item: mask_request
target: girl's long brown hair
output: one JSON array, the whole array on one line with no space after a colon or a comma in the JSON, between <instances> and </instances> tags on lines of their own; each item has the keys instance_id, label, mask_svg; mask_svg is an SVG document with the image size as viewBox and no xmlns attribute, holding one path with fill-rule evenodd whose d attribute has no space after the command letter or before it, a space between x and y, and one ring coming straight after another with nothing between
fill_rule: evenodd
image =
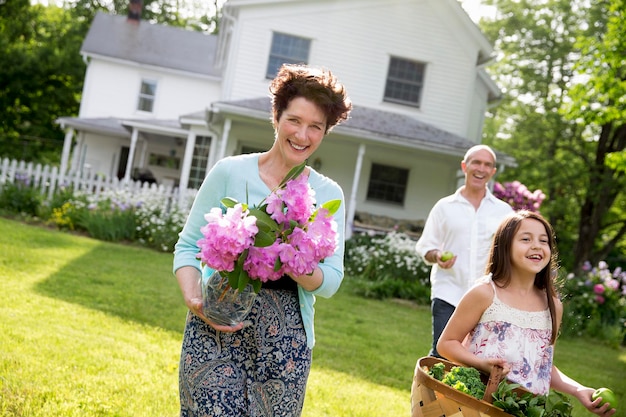
<instances>
[{"instance_id":1,"label":"girl's long brown hair","mask_svg":"<svg viewBox=\"0 0 626 417\"><path fill-rule=\"evenodd\" d=\"M555 310L554 298L557 294L554 281L558 272L558 253L556 245L556 239L553 228L547 220L538 213L525 210L520 210L507 217L500 225L494 236L485 272L492 275L492 280L501 288L508 286L511 278L511 250L513 239L520 227L522 220L527 219L533 219L542 223L546 230L551 255L550 262L535 276L534 285L537 289L545 290L552 323L551 345L555 343L559 330Z\"/></svg>"}]
</instances>

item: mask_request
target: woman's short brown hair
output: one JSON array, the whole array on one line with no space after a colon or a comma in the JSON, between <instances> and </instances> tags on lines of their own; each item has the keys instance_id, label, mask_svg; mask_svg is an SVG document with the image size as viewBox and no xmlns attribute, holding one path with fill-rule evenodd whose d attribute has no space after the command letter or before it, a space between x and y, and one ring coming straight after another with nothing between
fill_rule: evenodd
<instances>
[{"instance_id":1,"label":"woman's short brown hair","mask_svg":"<svg viewBox=\"0 0 626 417\"><path fill-rule=\"evenodd\" d=\"M272 95L272 102L273 122L277 122L292 99L302 97L316 104L324 113L326 117L326 126L325 133L329 132L334 126L347 119L352 105L345 88L329 70L312 68L304 65L284 64L279 70L276 76L271 83L269 89Z\"/></svg>"}]
</instances>

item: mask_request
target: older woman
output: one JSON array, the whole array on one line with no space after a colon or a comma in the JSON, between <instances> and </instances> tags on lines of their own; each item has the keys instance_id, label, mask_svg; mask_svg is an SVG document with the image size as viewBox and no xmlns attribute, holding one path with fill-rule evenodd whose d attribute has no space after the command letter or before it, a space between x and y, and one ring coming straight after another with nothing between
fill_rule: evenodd
<instances>
[{"instance_id":1,"label":"older woman","mask_svg":"<svg viewBox=\"0 0 626 417\"><path fill-rule=\"evenodd\" d=\"M283 65L270 86L275 136L273 145L267 152L229 157L220 160L209 173L201 186L175 248L174 271L189 311L185 329L180 362L180 392L181 416L299 416L302 410L314 343L314 296L330 297L337 291L343 278L344 224L345 213L343 192L337 183L307 166L304 172L318 202L339 199L342 203L335 216L338 226L339 243L334 254L320 263L310 275L294 276L285 275L281 279L264 284L246 321L251 325L224 326L212 322L202 312L202 299L198 285L202 267L196 256L199 249L196 241L202 238L200 229L205 223L204 214L214 207L219 207L221 199L228 196L240 201L259 202L278 185L291 169L305 162L321 144L326 134L337 124L347 119L352 106L344 87L329 71L294 65Z\"/></svg>"}]
</instances>

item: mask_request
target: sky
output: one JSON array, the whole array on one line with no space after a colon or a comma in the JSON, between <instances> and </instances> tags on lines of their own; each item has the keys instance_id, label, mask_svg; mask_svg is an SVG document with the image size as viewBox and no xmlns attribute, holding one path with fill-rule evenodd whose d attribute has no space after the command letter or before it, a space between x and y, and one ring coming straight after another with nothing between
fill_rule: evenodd
<instances>
[{"instance_id":1,"label":"sky","mask_svg":"<svg viewBox=\"0 0 626 417\"><path fill-rule=\"evenodd\" d=\"M489 6L483 6L481 0L458 0L466 11L475 22L478 22L481 16L490 14L493 8ZM62 0L31 0L32 4L38 3L46 5L51 4L63 4Z\"/></svg>"},{"instance_id":2,"label":"sky","mask_svg":"<svg viewBox=\"0 0 626 417\"><path fill-rule=\"evenodd\" d=\"M466 11L472 20L477 23L482 16L493 16L494 6L486 6L482 4L482 0L458 0ZM63 0L31 0L31 4L37 4L37 3L45 5L51 4L55 4L59 5L63 4ZM223 0L218 3L223 4L225 0ZM0 4L3 2L0 0Z\"/></svg>"},{"instance_id":3,"label":"sky","mask_svg":"<svg viewBox=\"0 0 626 417\"><path fill-rule=\"evenodd\" d=\"M481 16L489 16L493 15L494 6L488 6L482 5L482 0L459 0L462 6L470 16L473 21L477 23Z\"/></svg>"}]
</instances>

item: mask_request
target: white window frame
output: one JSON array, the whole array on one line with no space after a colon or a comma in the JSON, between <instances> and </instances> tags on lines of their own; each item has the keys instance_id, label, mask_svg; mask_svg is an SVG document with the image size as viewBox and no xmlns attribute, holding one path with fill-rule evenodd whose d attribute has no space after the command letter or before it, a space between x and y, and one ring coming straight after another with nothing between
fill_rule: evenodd
<instances>
[{"instance_id":1,"label":"white window frame","mask_svg":"<svg viewBox=\"0 0 626 417\"><path fill-rule=\"evenodd\" d=\"M282 64L308 64L309 57L311 46L311 39L307 38L278 32L273 32L272 41L269 54L266 75L266 79L273 79L276 75L279 69Z\"/></svg>"},{"instance_id":2,"label":"white window frame","mask_svg":"<svg viewBox=\"0 0 626 417\"><path fill-rule=\"evenodd\" d=\"M426 70L426 64L422 62L391 56L389 61L389 65L384 94L383 101L388 102L406 105L419 108L421 105L425 74Z\"/></svg>"},{"instance_id":3,"label":"white window frame","mask_svg":"<svg viewBox=\"0 0 626 417\"><path fill-rule=\"evenodd\" d=\"M156 100L156 95L158 83L156 80L144 78L141 82L138 96L137 111L149 113L153 113L154 109L154 105ZM144 86L151 88L153 91L144 91Z\"/></svg>"}]
</instances>

